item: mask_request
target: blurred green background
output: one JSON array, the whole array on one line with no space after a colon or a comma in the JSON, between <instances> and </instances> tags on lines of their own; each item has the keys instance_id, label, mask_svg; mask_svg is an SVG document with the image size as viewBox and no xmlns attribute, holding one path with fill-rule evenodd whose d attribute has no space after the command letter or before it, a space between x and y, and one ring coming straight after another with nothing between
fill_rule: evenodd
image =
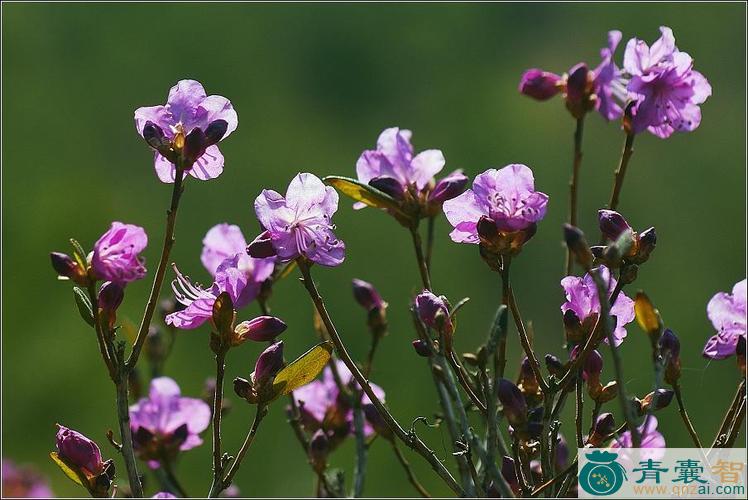
<instances>
[{"instance_id":1,"label":"blurred green background","mask_svg":"<svg viewBox=\"0 0 748 500\"><path fill-rule=\"evenodd\" d=\"M463 167L469 175L516 161L533 167L538 188L550 195L549 211L537 234L513 265L515 290L525 318L534 322L537 352L561 354L562 250L559 228L566 216L573 122L559 99L541 104L519 95L516 89L522 71L532 66L562 72L581 59L595 66L609 28L653 42L661 24L673 27L680 48L690 53L713 87L699 130L663 141L646 134L638 138L620 207L635 227L657 226L659 246L630 292L643 287L682 340L683 385L693 422L705 441L711 441L739 379L733 360L709 363L699 354L712 329L704 311L710 296L745 277L745 6L741 4L403 5L2 4L3 213L2 456L38 465L60 497L83 494L46 457L54 445L55 422L63 423L98 440L107 456L116 456L103 435L115 426L114 391L104 371L93 334L77 315L68 283L56 282L47 252L68 249L67 239L74 236L88 249L113 219L145 226L151 242L145 253L152 273L158 257L170 188L156 180L151 153L133 128L134 108L164 103L169 88L182 77L201 80L208 92L230 97L239 115L239 129L220 146L227 161L223 175L210 183L189 182L181 207L173 260L192 276L208 281L199 259L203 234L216 222L238 223L250 239L258 230L251 203L264 186L283 191L296 171L354 176L357 155L374 145L379 131L393 125L412 129L415 149L439 148L446 154L448 171ZM350 283L355 276L373 282L390 304L391 335L382 343L372 378L385 388L392 412L406 427L418 414L431 418L437 407L432 383L422 360L413 354L407 304L420 282L407 233L390 218L372 209L355 213L343 199L335 222L347 248L346 262L336 269L316 269L316 279L353 355L362 358L369 344L363 311L351 300ZM450 242L446 220L438 220L433 272L435 290L453 299L471 297L461 315L457 346L466 352L482 343L500 296L499 280L480 260L475 247ZM274 404L235 482L246 496L313 495L313 476L285 420L282 402ZM592 114L585 129L580 223L590 234L596 232L596 210L606 203L623 136L618 127ZM214 369L206 328L181 333L166 368L187 395L197 396ZM309 299L294 278L280 283L272 299L273 311L290 325L284 337L289 359L315 343ZM366 495L414 495L388 447L377 441L371 448ZM647 337L632 323L622 351L628 392L643 395L653 386ZM177 469L189 493L205 495L210 479L210 438L205 445L184 454ZM224 441L229 451L237 449L253 411L228 391L235 407L225 420ZM674 405L658 414L668 445L686 447L691 444ZM229 353L227 379L250 373L260 345L246 345ZM145 303L150 279L129 285L121 313L137 320ZM418 456L408 453L421 480L435 494L450 493ZM449 460L446 430L419 428L419 434ZM354 443L348 442L332 457L333 465L343 467L350 485ZM515 372L521 352L514 332L510 337L510 374ZM561 431L569 435L573 428L567 412ZM256 314L254 305L241 316Z\"/></svg>"}]
</instances>

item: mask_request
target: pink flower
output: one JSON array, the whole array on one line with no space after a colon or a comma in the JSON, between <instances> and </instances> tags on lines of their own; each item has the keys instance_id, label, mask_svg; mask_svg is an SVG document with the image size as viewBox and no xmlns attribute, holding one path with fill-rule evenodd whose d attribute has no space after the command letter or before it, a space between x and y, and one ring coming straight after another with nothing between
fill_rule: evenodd
<instances>
[{"instance_id":1,"label":"pink flower","mask_svg":"<svg viewBox=\"0 0 748 500\"><path fill-rule=\"evenodd\" d=\"M641 438L640 448L645 449L652 449L648 452L642 450L641 457L645 459L651 458L654 459L660 458L665 455L662 449L666 447L665 439L661 433L657 431L658 419L653 415L648 415L645 420L642 426L638 427L639 434ZM611 443L610 448L614 449L629 448L633 448L633 440L630 431L625 431Z\"/></svg>"},{"instance_id":2,"label":"pink flower","mask_svg":"<svg viewBox=\"0 0 748 500\"><path fill-rule=\"evenodd\" d=\"M144 266L144 260L139 254L147 246L148 240L144 229L138 226L119 222L113 222L110 229L95 242L91 264L97 277L106 281L111 281L122 285L143 278L147 272Z\"/></svg>"}]
</instances>

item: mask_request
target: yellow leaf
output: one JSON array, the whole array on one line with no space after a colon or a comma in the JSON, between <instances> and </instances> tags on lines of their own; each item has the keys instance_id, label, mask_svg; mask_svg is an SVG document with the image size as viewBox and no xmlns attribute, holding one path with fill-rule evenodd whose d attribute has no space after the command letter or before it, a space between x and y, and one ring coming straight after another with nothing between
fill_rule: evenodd
<instances>
[{"instance_id":1,"label":"yellow leaf","mask_svg":"<svg viewBox=\"0 0 748 500\"><path fill-rule=\"evenodd\" d=\"M634 306L635 310L636 320L642 329L649 334L654 333L660 330L662 323L659 313L645 293L641 291L637 293Z\"/></svg>"},{"instance_id":2,"label":"yellow leaf","mask_svg":"<svg viewBox=\"0 0 748 500\"><path fill-rule=\"evenodd\" d=\"M397 201L383 192L373 187L351 178L336 176L327 176L322 180L344 194L355 200L376 208L385 208L400 213L399 205Z\"/></svg>"},{"instance_id":3,"label":"yellow leaf","mask_svg":"<svg viewBox=\"0 0 748 500\"><path fill-rule=\"evenodd\" d=\"M317 345L283 368L276 376L273 382L273 394L272 399L281 395L285 395L298 388L312 381L324 368L330 359L333 348L331 342L326 341Z\"/></svg>"},{"instance_id":4,"label":"yellow leaf","mask_svg":"<svg viewBox=\"0 0 748 500\"><path fill-rule=\"evenodd\" d=\"M78 472L74 470L55 452L50 452L49 456L55 463L63 472L68 477L76 483L80 485L85 487L84 483Z\"/></svg>"}]
</instances>

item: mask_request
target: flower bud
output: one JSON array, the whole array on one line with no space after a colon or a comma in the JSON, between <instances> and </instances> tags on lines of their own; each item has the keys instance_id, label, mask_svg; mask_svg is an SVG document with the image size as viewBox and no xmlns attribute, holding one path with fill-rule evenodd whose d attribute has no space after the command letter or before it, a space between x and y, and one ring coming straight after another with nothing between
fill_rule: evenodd
<instances>
[{"instance_id":1,"label":"flower bud","mask_svg":"<svg viewBox=\"0 0 748 500\"><path fill-rule=\"evenodd\" d=\"M547 72L534 68L528 70L523 73L519 86L519 92L530 97L540 101L545 101L556 95L559 91L559 84L561 81L561 77L553 73Z\"/></svg>"},{"instance_id":2,"label":"flower bud","mask_svg":"<svg viewBox=\"0 0 748 500\"><path fill-rule=\"evenodd\" d=\"M237 325L234 330L234 338L231 344L235 346L249 340L260 342L263 341L271 341L286 330L287 326L283 321L276 317L272 316L260 316L251 320L242 322Z\"/></svg>"},{"instance_id":3,"label":"flower bud","mask_svg":"<svg viewBox=\"0 0 748 500\"><path fill-rule=\"evenodd\" d=\"M172 149L171 141L166 137L161 127L148 120L144 126L143 131L143 137L149 146L171 161L175 159L175 155Z\"/></svg>"},{"instance_id":4,"label":"flower bud","mask_svg":"<svg viewBox=\"0 0 748 500\"><path fill-rule=\"evenodd\" d=\"M601 447L606 438L615 430L615 421L613 415L610 413L602 413L596 420L593 429L593 431L588 438L587 442L594 447Z\"/></svg>"},{"instance_id":5,"label":"flower bud","mask_svg":"<svg viewBox=\"0 0 748 500\"><path fill-rule=\"evenodd\" d=\"M205 131L206 146L210 146L219 142L224 136L228 128L228 122L225 120L219 120L214 121L209 124Z\"/></svg>"},{"instance_id":6,"label":"flower bud","mask_svg":"<svg viewBox=\"0 0 748 500\"><path fill-rule=\"evenodd\" d=\"M512 458L508 456L503 456L502 461L501 474L507 483L515 494L515 495L519 492L520 488L515 466L515 462Z\"/></svg>"},{"instance_id":7,"label":"flower bud","mask_svg":"<svg viewBox=\"0 0 748 500\"><path fill-rule=\"evenodd\" d=\"M589 353L584 361L584 365L582 371L582 376L585 381L598 381L603 368L603 358L597 350L594 350Z\"/></svg>"},{"instance_id":8,"label":"flower bud","mask_svg":"<svg viewBox=\"0 0 748 500\"><path fill-rule=\"evenodd\" d=\"M564 224L563 231L566 244L569 250L574 256L576 260L585 271L589 271L592 265L593 260L593 256L585 239L584 234L581 230L576 227L569 224Z\"/></svg>"},{"instance_id":9,"label":"flower bud","mask_svg":"<svg viewBox=\"0 0 748 500\"><path fill-rule=\"evenodd\" d=\"M435 205L440 205L444 202L457 196L463 192L469 181L468 177L463 174L461 170L456 170L436 183L435 187L430 193L428 197L428 202Z\"/></svg>"},{"instance_id":10,"label":"flower bud","mask_svg":"<svg viewBox=\"0 0 748 500\"><path fill-rule=\"evenodd\" d=\"M182 154L185 164L185 169L190 169L196 160L200 158L204 154L208 144L205 133L198 127L196 127L184 138L184 145L182 149Z\"/></svg>"},{"instance_id":11,"label":"flower bud","mask_svg":"<svg viewBox=\"0 0 748 500\"><path fill-rule=\"evenodd\" d=\"M253 386L250 380L245 379L240 377L236 377L233 382L234 392L240 397L248 400L252 399L252 394Z\"/></svg>"},{"instance_id":12,"label":"flower bud","mask_svg":"<svg viewBox=\"0 0 748 500\"><path fill-rule=\"evenodd\" d=\"M424 357L429 357L432 355L432 351L427 342L421 339L417 339L412 341L413 348L418 355Z\"/></svg>"},{"instance_id":13,"label":"flower bud","mask_svg":"<svg viewBox=\"0 0 748 500\"><path fill-rule=\"evenodd\" d=\"M98 299L98 307L103 310L109 312L116 311L121 304L124 298L124 291L123 287L116 283L109 281L103 283L99 290Z\"/></svg>"},{"instance_id":14,"label":"flower bud","mask_svg":"<svg viewBox=\"0 0 748 500\"><path fill-rule=\"evenodd\" d=\"M571 309L567 309L563 315L563 322L567 341L575 343L581 342L585 337L585 333L581 322L577 314Z\"/></svg>"},{"instance_id":15,"label":"flower bud","mask_svg":"<svg viewBox=\"0 0 748 500\"><path fill-rule=\"evenodd\" d=\"M362 306L366 311L370 311L374 309L380 309L387 306L373 285L365 281L358 279L353 279L352 283L353 289L353 295L356 302Z\"/></svg>"},{"instance_id":16,"label":"flower bud","mask_svg":"<svg viewBox=\"0 0 748 500\"><path fill-rule=\"evenodd\" d=\"M676 334L671 329L665 329L659 341L660 354L665 364L665 381L672 385L680 378L680 360L679 356L680 350L680 343Z\"/></svg>"},{"instance_id":17,"label":"flower bud","mask_svg":"<svg viewBox=\"0 0 748 500\"><path fill-rule=\"evenodd\" d=\"M638 249L635 259L637 263L642 263L647 261L651 253L655 248L657 239L655 229L656 228L652 227L639 234Z\"/></svg>"},{"instance_id":18,"label":"flower bud","mask_svg":"<svg viewBox=\"0 0 748 500\"><path fill-rule=\"evenodd\" d=\"M51 252L50 255L52 267L60 277L67 278L82 286L87 286L88 282L86 270L81 268L75 260L66 254L59 252Z\"/></svg>"},{"instance_id":19,"label":"flower bud","mask_svg":"<svg viewBox=\"0 0 748 500\"><path fill-rule=\"evenodd\" d=\"M453 327L444 297L438 297L430 291L426 290L416 297L415 306L418 316L423 323L428 326L441 331L446 334L451 334L453 331Z\"/></svg>"},{"instance_id":20,"label":"flower bud","mask_svg":"<svg viewBox=\"0 0 748 500\"><path fill-rule=\"evenodd\" d=\"M591 78L592 74L586 64L580 63L570 69L566 82L566 91L565 96L567 109L575 118L579 119L595 105L591 98L592 92Z\"/></svg>"},{"instance_id":21,"label":"flower bud","mask_svg":"<svg viewBox=\"0 0 748 500\"><path fill-rule=\"evenodd\" d=\"M56 445L59 457L66 461L67 463L80 469L86 477L94 476L99 474L103 471L104 465L99 447L96 443L78 432L58 424L58 431L56 437Z\"/></svg>"},{"instance_id":22,"label":"flower bud","mask_svg":"<svg viewBox=\"0 0 748 500\"><path fill-rule=\"evenodd\" d=\"M404 194L404 189L402 185L398 180L391 177L375 177L369 181L369 185L397 200L403 199Z\"/></svg>"},{"instance_id":23,"label":"flower bud","mask_svg":"<svg viewBox=\"0 0 748 500\"><path fill-rule=\"evenodd\" d=\"M603 386L598 383L597 387L591 388L589 392L591 397L598 403L602 404L610 401L616 398L618 393L617 390L617 381L612 381Z\"/></svg>"},{"instance_id":24,"label":"flower bud","mask_svg":"<svg viewBox=\"0 0 748 500\"><path fill-rule=\"evenodd\" d=\"M284 364L283 357L283 341L278 341L267 348L261 353L257 360L252 378L255 386L261 386L274 377L282 369Z\"/></svg>"},{"instance_id":25,"label":"flower bud","mask_svg":"<svg viewBox=\"0 0 748 500\"><path fill-rule=\"evenodd\" d=\"M498 398L502 405L504 415L512 426L517 427L525 426L527 419L527 404L519 388L508 380L501 378L498 383Z\"/></svg>"},{"instance_id":26,"label":"flower bud","mask_svg":"<svg viewBox=\"0 0 748 500\"><path fill-rule=\"evenodd\" d=\"M656 411L667 407L671 402L674 395L674 391L668 389L660 388L648 394L641 400L641 415L645 414L651 411Z\"/></svg>"},{"instance_id":27,"label":"flower bud","mask_svg":"<svg viewBox=\"0 0 748 500\"><path fill-rule=\"evenodd\" d=\"M269 231L265 231L259 235L247 246L246 251L249 256L255 258L267 258L276 256L276 251L272 243L271 235Z\"/></svg>"},{"instance_id":28,"label":"flower bud","mask_svg":"<svg viewBox=\"0 0 748 500\"><path fill-rule=\"evenodd\" d=\"M323 472L326 467L327 456L330 450L329 440L324 430L318 429L313 435L309 443L309 459L315 471L319 474Z\"/></svg>"},{"instance_id":29,"label":"flower bud","mask_svg":"<svg viewBox=\"0 0 748 500\"><path fill-rule=\"evenodd\" d=\"M520 366L520 372L518 384L518 387L524 396L526 400L532 400L540 395L541 392L536 378L531 366L529 359L525 356Z\"/></svg>"},{"instance_id":30,"label":"flower bud","mask_svg":"<svg viewBox=\"0 0 748 500\"><path fill-rule=\"evenodd\" d=\"M545 354L545 364L547 369L551 375L555 376L559 376L563 374L563 370L564 366L558 357L551 354Z\"/></svg>"},{"instance_id":31,"label":"flower bud","mask_svg":"<svg viewBox=\"0 0 748 500\"><path fill-rule=\"evenodd\" d=\"M632 228L621 214L612 210L598 210L598 218L600 230L605 238L611 241L615 241L623 232L632 230Z\"/></svg>"}]
</instances>

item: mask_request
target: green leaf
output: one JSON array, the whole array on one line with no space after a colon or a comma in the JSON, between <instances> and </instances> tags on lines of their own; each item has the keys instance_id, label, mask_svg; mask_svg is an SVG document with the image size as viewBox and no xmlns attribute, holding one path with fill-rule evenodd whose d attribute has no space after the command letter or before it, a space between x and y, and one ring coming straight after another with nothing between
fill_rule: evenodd
<instances>
[{"instance_id":1,"label":"green leaf","mask_svg":"<svg viewBox=\"0 0 748 500\"><path fill-rule=\"evenodd\" d=\"M79 265L83 269L87 269L87 254L83 248L77 240L70 238L70 243L73 248L73 255L75 259Z\"/></svg>"},{"instance_id":2,"label":"green leaf","mask_svg":"<svg viewBox=\"0 0 748 500\"><path fill-rule=\"evenodd\" d=\"M273 382L272 391L272 399L289 393L297 388L302 386L312 381L324 368L328 362L332 353L333 347L331 342L325 341L315 346L282 369L276 376Z\"/></svg>"},{"instance_id":3,"label":"green leaf","mask_svg":"<svg viewBox=\"0 0 748 500\"><path fill-rule=\"evenodd\" d=\"M81 287L73 287L74 298L79 312L84 321L93 327L95 326L92 305L88 295Z\"/></svg>"},{"instance_id":4,"label":"green leaf","mask_svg":"<svg viewBox=\"0 0 748 500\"><path fill-rule=\"evenodd\" d=\"M59 456L57 452L50 452L49 456L52 460L62 471L65 475L77 484L81 486L86 487L87 479L81 475L81 473L75 471L72 467L68 465L64 459Z\"/></svg>"},{"instance_id":5,"label":"green leaf","mask_svg":"<svg viewBox=\"0 0 748 500\"><path fill-rule=\"evenodd\" d=\"M323 181L356 201L362 202L368 206L392 210L403 215L400 209L400 205L395 199L381 191L367 184L365 184L355 179L339 176L326 176Z\"/></svg>"},{"instance_id":6,"label":"green leaf","mask_svg":"<svg viewBox=\"0 0 748 500\"><path fill-rule=\"evenodd\" d=\"M508 317L508 307L502 303L497 310L494 319L489 335L487 346L487 350L491 353L495 352L501 339L505 339L507 335Z\"/></svg>"}]
</instances>

